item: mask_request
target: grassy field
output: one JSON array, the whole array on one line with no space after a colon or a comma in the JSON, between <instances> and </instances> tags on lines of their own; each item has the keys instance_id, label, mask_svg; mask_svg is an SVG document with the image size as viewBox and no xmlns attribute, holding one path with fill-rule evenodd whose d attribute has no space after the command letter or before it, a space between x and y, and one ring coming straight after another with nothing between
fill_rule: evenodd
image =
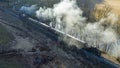
<instances>
[{"instance_id":1,"label":"grassy field","mask_svg":"<svg viewBox=\"0 0 120 68\"><path fill-rule=\"evenodd\" d=\"M0 68L25 68L23 64L22 66L22 64L18 62L16 64L16 61L11 59L10 60L6 59L2 58L4 59L0 59Z\"/></svg>"},{"instance_id":2,"label":"grassy field","mask_svg":"<svg viewBox=\"0 0 120 68\"><path fill-rule=\"evenodd\" d=\"M13 35L11 34L0 24L0 45L5 44L7 44L10 40L14 39Z\"/></svg>"},{"instance_id":3,"label":"grassy field","mask_svg":"<svg viewBox=\"0 0 120 68\"><path fill-rule=\"evenodd\" d=\"M53 7L53 4L57 3L61 0L11 0L10 2L13 4L17 2L19 3L17 4L21 5L30 4L28 5L38 4L36 5L40 6ZM18 1L19 1L20 2L18 2Z\"/></svg>"}]
</instances>

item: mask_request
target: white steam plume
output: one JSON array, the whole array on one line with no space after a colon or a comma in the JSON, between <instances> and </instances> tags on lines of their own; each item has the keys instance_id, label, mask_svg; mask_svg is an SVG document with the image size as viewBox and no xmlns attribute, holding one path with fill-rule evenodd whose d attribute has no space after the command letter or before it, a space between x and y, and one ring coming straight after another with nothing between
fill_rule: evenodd
<instances>
[{"instance_id":1,"label":"white steam plume","mask_svg":"<svg viewBox=\"0 0 120 68\"><path fill-rule=\"evenodd\" d=\"M71 31L70 30L74 29L71 27L78 27L75 25L79 25L80 26L84 24L82 22L86 21L84 20L86 19L82 17L82 12L80 8L77 7L79 6L77 6L75 1L71 0L72 1L68 0L64 0L59 3L54 5L54 8L49 8L45 9L40 7L40 8L37 12L36 10L36 15L38 18L42 18L41 17L45 19L49 19L47 18L51 19L55 18L55 22L56 24L55 28L65 32L67 33Z\"/></svg>"},{"instance_id":2,"label":"white steam plume","mask_svg":"<svg viewBox=\"0 0 120 68\"><path fill-rule=\"evenodd\" d=\"M50 8L45 9L47 8L41 8L41 6L37 12L36 10L36 16L37 18L46 20L54 18L53 10Z\"/></svg>"},{"instance_id":3,"label":"white steam plume","mask_svg":"<svg viewBox=\"0 0 120 68\"><path fill-rule=\"evenodd\" d=\"M118 56L118 52L117 51L115 55L112 53L114 52L116 47L117 47L117 43L116 44L117 39L117 35L114 30L110 27L109 28L102 25L102 24L107 22L105 21L110 19L112 23L116 22L117 21L117 17L116 16L112 14L108 14L108 17L104 19L101 19L99 22L89 23L86 24L86 18L82 17L82 13L83 13L81 9L76 5L76 1L74 0L63 0L59 3L54 5L54 8L52 8L44 9L44 11L41 7L36 13L36 14L38 18L40 17L53 19L54 17L55 21L55 28L66 33L83 40L87 42L90 46L99 48L100 49L112 55L117 56ZM111 19L111 18L114 17L114 19ZM114 46L115 44L116 46ZM54 24L54 21L53 22Z\"/></svg>"},{"instance_id":4,"label":"white steam plume","mask_svg":"<svg viewBox=\"0 0 120 68\"><path fill-rule=\"evenodd\" d=\"M109 25L109 27L107 26L103 26L106 22L107 20L111 20L110 22L114 23L118 20L116 16L112 14L109 14L108 12L108 17L107 17L104 19L102 19L98 22L91 23L87 22L85 17L82 17L82 13L83 13L81 9L76 5L76 1L74 0L63 0L59 3L54 5L53 8L41 8L40 6L40 9L36 11L36 16L39 18L43 18L45 20L50 19L52 22L53 23L49 25L54 25L55 23L55 28L66 33L71 35L79 39L86 41L90 46L99 48L100 49L103 51L107 52L107 53L116 57L119 57L120 55L119 50L120 52L120 46L119 39L116 33L113 28ZM71 40L70 42L72 42ZM112 18L113 17L115 18Z\"/></svg>"},{"instance_id":5,"label":"white steam plume","mask_svg":"<svg viewBox=\"0 0 120 68\"><path fill-rule=\"evenodd\" d=\"M67 33L72 32L70 31L74 29L74 27L83 26L84 22L85 22L85 18L82 17L82 13L83 13L81 9L76 5L76 1L74 0L69 1L71 0L64 0L58 4L54 5L53 12L54 10L54 14L56 18L56 29L63 28L62 31L66 32ZM57 27L60 26L62 27Z\"/></svg>"},{"instance_id":6,"label":"white steam plume","mask_svg":"<svg viewBox=\"0 0 120 68\"><path fill-rule=\"evenodd\" d=\"M33 5L29 7L25 6L22 6L20 9L20 11L24 13L28 14L32 15L30 14L34 15L36 10L37 10L37 5Z\"/></svg>"},{"instance_id":7,"label":"white steam plume","mask_svg":"<svg viewBox=\"0 0 120 68\"><path fill-rule=\"evenodd\" d=\"M118 15L117 15L113 13L108 13L108 15L107 20L112 24L110 25L114 25L118 20Z\"/></svg>"}]
</instances>

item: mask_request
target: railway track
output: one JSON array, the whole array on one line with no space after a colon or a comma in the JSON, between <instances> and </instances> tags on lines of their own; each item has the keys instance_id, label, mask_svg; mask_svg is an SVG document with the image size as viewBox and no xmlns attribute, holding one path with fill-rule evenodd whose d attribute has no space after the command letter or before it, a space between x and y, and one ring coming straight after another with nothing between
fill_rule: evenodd
<instances>
[{"instance_id":1,"label":"railway track","mask_svg":"<svg viewBox=\"0 0 120 68\"><path fill-rule=\"evenodd\" d=\"M37 23L39 26L41 26L42 28L44 28L44 31L46 31L48 35L50 35L51 37L54 37L55 39L60 41L60 40L63 40L64 37L67 37L69 41L69 39L71 39L77 42L77 43L79 43L79 46L80 48L85 47L85 45L87 45L85 41L83 41L70 35L49 26L41 22L40 22L34 19L29 17L26 19L33 22L33 23ZM73 45L77 45L77 44L73 44ZM62 39L59 39L62 38ZM40 28L40 27L39 28ZM47 30L47 31L46 30Z\"/></svg>"},{"instance_id":2,"label":"railway track","mask_svg":"<svg viewBox=\"0 0 120 68\"><path fill-rule=\"evenodd\" d=\"M40 25L41 27L42 25L42 27L46 32L47 29L48 33L50 32L50 33L54 35L52 37L56 38L56 40L60 40L57 38L62 35L64 38L64 36L68 37L68 41L70 39L72 39L80 43L79 47L80 46L81 47L77 50L79 50L83 49L82 52L84 52L88 59L88 61L96 63L95 62L94 60L99 61L97 62L101 62L111 68L119 68L120 66L120 65L110 61L102 57L96 55L92 53L85 50L84 50L84 46L85 48L88 44L86 42L72 36L63 32L49 26L41 22L39 22L39 21L34 19L30 17L27 17L26 20L32 21L29 23L33 23L36 24L36 22L41 29ZM78 58L79 61L79 57L77 57L73 54L71 54L75 57ZM58 36L56 36L57 33ZM45 34L48 35L49 35L49 34ZM63 49L64 49L64 48L63 47ZM93 59L93 58L94 58L95 59ZM45 29L46 29L46 30L45 30Z\"/></svg>"}]
</instances>

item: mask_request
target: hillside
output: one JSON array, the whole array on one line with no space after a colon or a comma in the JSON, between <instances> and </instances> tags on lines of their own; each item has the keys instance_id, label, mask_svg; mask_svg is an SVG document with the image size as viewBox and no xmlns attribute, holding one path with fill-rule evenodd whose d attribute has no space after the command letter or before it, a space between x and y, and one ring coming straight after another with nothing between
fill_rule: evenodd
<instances>
[{"instance_id":1,"label":"hillside","mask_svg":"<svg viewBox=\"0 0 120 68\"><path fill-rule=\"evenodd\" d=\"M0 52L0 68L118 68L120 63L119 58L113 57L108 54L105 52L101 51L97 48L93 46L94 47L88 45L89 41L84 43L83 44L80 40L78 46L82 45L85 47L81 48L77 48L76 38L73 37L73 36L62 33L58 30L58 32L54 30L50 25L50 27L46 25L40 20L39 19L40 22L36 21L38 20L37 18L27 14L22 14L25 12L20 12L15 10L19 10L20 7L24 5L29 6L27 5L32 5L37 3L38 5L39 6L44 7L42 6L52 7L54 3L56 3L60 0L41 0L38 2L39 0L19 0L17 4L16 1L17 0L11 0L11 1L9 4L6 2L5 1L3 5L1 1L0 4L0 45L2 45L4 44L5 46L0 47L1 51ZM90 13L88 10L92 10L93 8L98 7L102 8L103 4L107 3L110 4L114 1L111 0L109 3L107 0L105 1L107 2L103 3L103 0L95 0L97 1L91 0L77 0L78 7L81 7L81 11L80 16L88 17ZM75 15L73 14L76 12L72 11L72 13L68 13L70 9L69 7L69 10L67 10L68 15L67 16L64 12L62 18L57 20L63 20L63 23L66 23L66 21L64 21L64 18L70 20L67 22L74 23L74 19L73 21L69 19L76 18L78 18L75 16L79 15L79 13ZM90 36L97 39L98 39L96 34L93 29L93 34L92 32L91 34L92 30L85 32L89 34L89 35L85 35L86 37L90 35L93 35L95 34L95 36ZM64 36L62 37L61 35L69 36L71 38L66 40L67 41L68 41L71 43L76 43L76 45L72 44L74 45L68 43L63 40ZM108 36L111 38L107 32L105 32L105 39L108 38L107 40L109 40ZM90 23L92 26L91 25L89 29L96 28L96 25L94 28L94 23L93 21L93 24ZM81 21L87 24L84 24L89 26L89 25L89 22L85 19L86 20L85 22ZM116 5L114 3L113 6L115 6L114 12L118 10L119 8L116 9ZM73 5L72 6L72 7L77 8L75 5L71 4L69 6ZM90 38L87 40L94 41L91 38ZM94 42L95 43L99 42L98 40ZM67 17L72 17L70 18L65 18ZM83 15L82 16L82 11L83 11ZM107 48L107 46L104 48L103 49ZM78 35L77 33L74 35ZM102 45L106 45L108 44L104 44ZM105 30L104 28L101 29ZM80 19L76 20L79 21L79 20ZM101 27L103 26L101 25L100 25ZM72 28L72 27L73 26L69 27ZM79 35L83 36L80 34L79 34ZM73 39L73 41L70 40ZM95 45L97 45L93 43L92 43ZM71 9L74 10L76 9Z\"/></svg>"},{"instance_id":2,"label":"hillside","mask_svg":"<svg viewBox=\"0 0 120 68\"><path fill-rule=\"evenodd\" d=\"M61 43L63 42L58 42L54 41L49 38L39 30L39 27L35 27L38 25L33 24L26 20L27 21L23 21L20 19L11 15L1 11L1 22L4 27L5 28L11 33L12 33L15 38L15 39L12 43L12 48L14 50L9 50L11 47L8 47L7 49L0 53L0 67L9 68L18 68L22 66L22 68L38 68L38 67L35 66L38 64L34 62L38 60L42 62L40 62L39 68L79 68L79 67L84 68L104 68L115 67L110 64L106 64L105 62L97 61L99 60L92 57L98 57L88 52L83 49L79 49L73 46L74 47L68 47L67 44ZM36 60L36 56L37 58L39 55L39 59ZM101 57L100 60L105 59ZM111 62L108 60L104 60L109 62ZM17 53L16 51L17 49Z\"/></svg>"}]
</instances>

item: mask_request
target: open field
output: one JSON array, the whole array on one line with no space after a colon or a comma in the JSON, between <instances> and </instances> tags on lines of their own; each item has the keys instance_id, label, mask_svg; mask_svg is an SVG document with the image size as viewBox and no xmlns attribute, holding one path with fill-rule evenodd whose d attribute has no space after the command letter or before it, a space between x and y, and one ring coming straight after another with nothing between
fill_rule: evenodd
<instances>
[{"instance_id":1,"label":"open field","mask_svg":"<svg viewBox=\"0 0 120 68\"><path fill-rule=\"evenodd\" d=\"M0 23L0 46L2 44L6 44L11 40L13 39L12 33L11 35Z\"/></svg>"},{"instance_id":2,"label":"open field","mask_svg":"<svg viewBox=\"0 0 120 68\"><path fill-rule=\"evenodd\" d=\"M10 60L6 59L8 60L2 59L0 59L0 68L24 68L22 64L18 63L17 64L15 60L8 59Z\"/></svg>"}]
</instances>

